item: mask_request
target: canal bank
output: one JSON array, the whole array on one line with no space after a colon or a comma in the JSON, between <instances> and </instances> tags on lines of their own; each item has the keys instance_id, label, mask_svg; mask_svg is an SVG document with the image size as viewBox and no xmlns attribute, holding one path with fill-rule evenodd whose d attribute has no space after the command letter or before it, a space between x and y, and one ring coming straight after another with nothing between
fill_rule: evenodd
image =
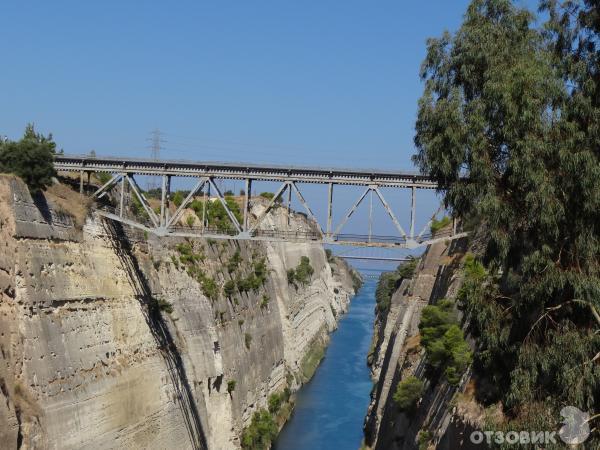
<instances>
[{"instance_id":1,"label":"canal bank","mask_svg":"<svg viewBox=\"0 0 600 450\"><path fill-rule=\"evenodd\" d=\"M338 330L331 335L331 341L324 358L311 381L298 392L294 413L281 432L273 448L277 450L332 450L355 450L360 447L363 436L363 420L369 404L372 383L366 361L373 331L376 279L367 276L363 285L352 301L348 312L340 321ZM370 275L380 273L373 271L364 271Z\"/></svg>"}]
</instances>

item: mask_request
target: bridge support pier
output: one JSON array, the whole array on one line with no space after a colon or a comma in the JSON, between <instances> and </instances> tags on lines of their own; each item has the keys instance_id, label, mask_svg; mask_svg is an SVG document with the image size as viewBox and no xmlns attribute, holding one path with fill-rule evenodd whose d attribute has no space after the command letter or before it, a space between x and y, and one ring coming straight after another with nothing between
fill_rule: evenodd
<instances>
[{"instance_id":1,"label":"bridge support pier","mask_svg":"<svg viewBox=\"0 0 600 450\"><path fill-rule=\"evenodd\" d=\"M326 234L329 239L331 239L332 235L331 236L332 230L332 218L333 196L333 183L329 182L328 185L328 194L327 217L327 223Z\"/></svg>"},{"instance_id":2,"label":"bridge support pier","mask_svg":"<svg viewBox=\"0 0 600 450\"><path fill-rule=\"evenodd\" d=\"M416 188L413 186L411 190L411 219L410 232L409 234L411 239L415 238L414 237L415 214L416 212Z\"/></svg>"},{"instance_id":3,"label":"bridge support pier","mask_svg":"<svg viewBox=\"0 0 600 450\"><path fill-rule=\"evenodd\" d=\"M123 217L124 202L125 192L125 182L126 174L121 174L121 179L120 181L121 185L119 209L119 217Z\"/></svg>"},{"instance_id":4,"label":"bridge support pier","mask_svg":"<svg viewBox=\"0 0 600 450\"><path fill-rule=\"evenodd\" d=\"M252 179L246 177L245 190L244 206L243 227L243 231L246 232L248 231L249 218L250 210L250 203L252 184Z\"/></svg>"}]
</instances>

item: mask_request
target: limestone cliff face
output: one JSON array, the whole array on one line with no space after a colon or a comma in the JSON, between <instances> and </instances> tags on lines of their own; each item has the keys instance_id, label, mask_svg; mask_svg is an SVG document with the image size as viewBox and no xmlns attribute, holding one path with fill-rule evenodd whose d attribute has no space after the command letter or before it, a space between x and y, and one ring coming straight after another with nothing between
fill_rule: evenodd
<instances>
[{"instance_id":1,"label":"limestone cliff face","mask_svg":"<svg viewBox=\"0 0 600 450\"><path fill-rule=\"evenodd\" d=\"M429 380L426 373L426 361L424 352L419 345L419 324L423 307L444 298L454 299L461 284L461 276L458 266L466 244L462 239L446 243L441 242L428 246L412 279L403 281L392 297L389 310L376 318L374 352L370 357L372 376L376 383L365 422L365 443L367 448L391 450L426 448L461 448L465 428L463 423L457 428L450 401L457 391L464 389L464 383L457 389L442 381ZM415 413L409 415L400 411L392 398L396 387L401 380L411 374L425 381L425 391Z\"/></svg>"},{"instance_id":2,"label":"limestone cliff face","mask_svg":"<svg viewBox=\"0 0 600 450\"><path fill-rule=\"evenodd\" d=\"M229 297L222 294L208 298L196 274L183 263L174 245L183 241L165 241L128 232L117 225L89 217L83 227L78 227L69 214L59 212L51 198L33 200L23 182L13 177L0 177L0 437L3 448L192 448L237 449L241 432L257 409L266 407L268 395L286 388L297 389L302 382L302 365L315 346L324 344L337 323L336 318L347 309L353 289L348 266L328 259L320 246L300 244L197 242L190 244L201 257L196 269L214 281L220 291L226 281L250 275L257 261L265 260L268 274L262 286ZM302 256L308 256L315 272L308 283L296 286L288 283L287 270L297 266ZM242 262L230 273L227 263L237 251ZM293 214L291 226L310 226L302 216ZM172 312L160 311L157 305L170 305ZM280 211L270 220L284 220Z\"/></svg>"}]
</instances>

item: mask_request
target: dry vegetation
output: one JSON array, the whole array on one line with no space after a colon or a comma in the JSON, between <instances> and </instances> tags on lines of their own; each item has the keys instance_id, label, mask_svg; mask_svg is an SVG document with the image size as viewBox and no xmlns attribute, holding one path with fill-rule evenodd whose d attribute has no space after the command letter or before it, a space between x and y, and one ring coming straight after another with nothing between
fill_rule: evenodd
<instances>
[{"instance_id":1,"label":"dry vegetation","mask_svg":"<svg viewBox=\"0 0 600 450\"><path fill-rule=\"evenodd\" d=\"M92 202L89 197L80 195L68 186L62 183L58 183L51 186L46 190L45 195L46 199L52 204L57 211L65 213L73 217L76 227L81 228L84 224Z\"/></svg>"}]
</instances>

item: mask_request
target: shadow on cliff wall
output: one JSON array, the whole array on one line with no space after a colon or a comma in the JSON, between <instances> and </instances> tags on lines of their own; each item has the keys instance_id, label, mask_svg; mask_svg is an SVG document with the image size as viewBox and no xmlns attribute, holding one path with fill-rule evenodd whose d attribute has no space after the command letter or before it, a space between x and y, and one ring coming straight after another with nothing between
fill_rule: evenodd
<instances>
[{"instance_id":1,"label":"shadow on cliff wall","mask_svg":"<svg viewBox=\"0 0 600 450\"><path fill-rule=\"evenodd\" d=\"M49 226L53 224L52 214L50 208L50 207L44 194L41 190L35 193L31 193L31 197L34 204L42 216L45 221Z\"/></svg>"},{"instance_id":2,"label":"shadow on cliff wall","mask_svg":"<svg viewBox=\"0 0 600 450\"><path fill-rule=\"evenodd\" d=\"M136 258L132 254L130 243L120 223L114 221L106 220L104 224L116 254L120 260L142 305L142 310L149 328L163 357L176 392L191 442L192 448L200 450L207 450L207 444L206 437L202 428L201 421L187 377L181 357L170 331L157 306L157 301L153 297L149 284L140 268Z\"/></svg>"}]
</instances>

